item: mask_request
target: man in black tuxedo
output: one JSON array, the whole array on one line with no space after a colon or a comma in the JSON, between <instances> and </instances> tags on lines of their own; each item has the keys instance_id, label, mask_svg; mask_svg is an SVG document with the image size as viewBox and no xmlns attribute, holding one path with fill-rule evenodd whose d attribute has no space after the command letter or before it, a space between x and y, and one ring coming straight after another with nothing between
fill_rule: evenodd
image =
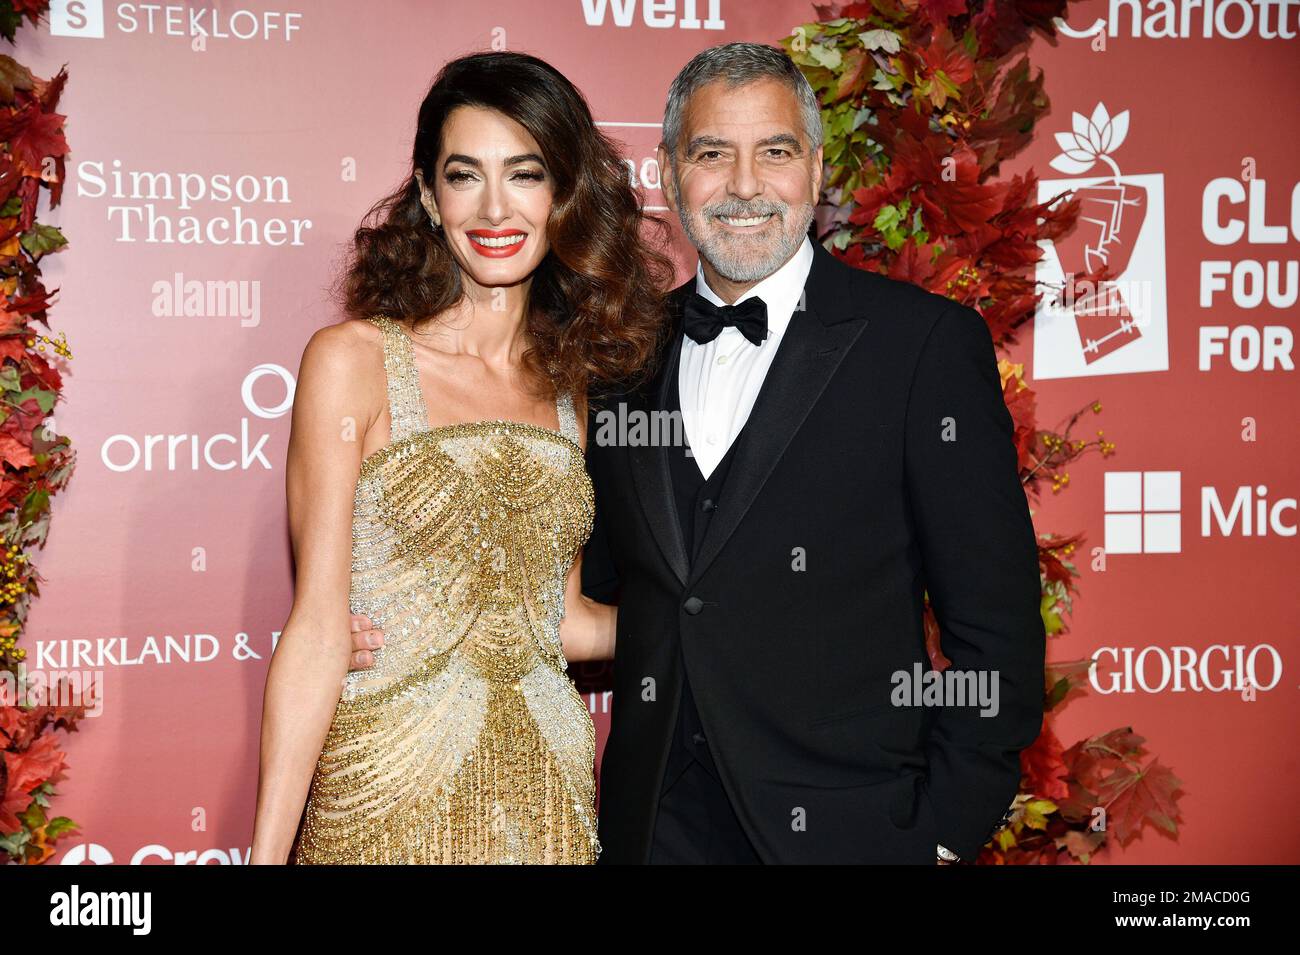
<instances>
[{"instance_id":1,"label":"man in black tuxedo","mask_svg":"<svg viewBox=\"0 0 1300 955\"><path fill-rule=\"evenodd\" d=\"M601 769L600 830L603 863L867 862L924 863L974 857L1018 792L1020 751L1037 738L1042 714L1044 646L1036 540L1022 487L990 333L978 312L920 288L846 266L806 237L823 170L817 99L798 70L780 50L754 44L730 44L701 52L679 75L670 92L659 156L666 197L700 252L699 273L672 295L672 331L657 374L649 384L598 409L588 431L588 459L597 494L597 524L584 559L584 591L618 607L612 726ZM924 592L934 605L950 675L993 688L993 705L955 704L951 695L923 699L916 679L929 669L923 631ZM681 420L686 442L642 443L608 425L620 415L654 421Z\"/></svg>"}]
</instances>

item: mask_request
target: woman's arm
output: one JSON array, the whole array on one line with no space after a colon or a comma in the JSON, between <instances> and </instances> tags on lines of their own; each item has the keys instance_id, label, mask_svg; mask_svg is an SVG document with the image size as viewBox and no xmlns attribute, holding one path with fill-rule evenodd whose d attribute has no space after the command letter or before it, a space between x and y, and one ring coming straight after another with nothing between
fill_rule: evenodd
<instances>
[{"instance_id":1,"label":"woman's arm","mask_svg":"<svg viewBox=\"0 0 1300 955\"><path fill-rule=\"evenodd\" d=\"M560 631L561 641L566 660L570 663L593 660L610 660L614 658L616 635L617 607L593 601L583 595L581 589L581 568L582 556L580 552L565 580L565 616L561 619Z\"/></svg>"},{"instance_id":2,"label":"woman's arm","mask_svg":"<svg viewBox=\"0 0 1300 955\"><path fill-rule=\"evenodd\" d=\"M382 383L366 372L371 345L351 322L322 329L313 335L304 352L295 394L286 469L287 507L296 568L293 606L269 665L263 706L259 781L251 863L284 864L288 859L316 765L336 707L350 657L349 606L353 502L362 456L362 440Z\"/></svg>"},{"instance_id":3,"label":"woman's arm","mask_svg":"<svg viewBox=\"0 0 1300 955\"><path fill-rule=\"evenodd\" d=\"M613 660L616 638L617 607L596 602L584 596L582 592L582 567L583 549L580 549L566 578L565 587L565 615L561 622L560 631L561 641L566 661ZM575 399L575 411L579 434L579 446L586 450L588 406L585 396L579 394Z\"/></svg>"}]
</instances>

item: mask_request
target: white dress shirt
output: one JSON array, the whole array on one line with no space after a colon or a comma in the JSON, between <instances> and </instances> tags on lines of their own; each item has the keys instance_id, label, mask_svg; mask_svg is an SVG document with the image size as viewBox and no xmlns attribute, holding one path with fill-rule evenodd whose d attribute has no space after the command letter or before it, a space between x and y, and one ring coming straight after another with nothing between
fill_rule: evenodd
<instances>
[{"instance_id":1,"label":"white dress shirt","mask_svg":"<svg viewBox=\"0 0 1300 955\"><path fill-rule=\"evenodd\" d=\"M767 305L768 336L761 345L753 345L736 327L725 327L714 340L703 345L684 335L678 374L679 397L685 433L695 460L705 478L717 467L747 420L783 336L801 302L814 255L811 242L806 236L798 250L784 265L743 294L733 305L757 296ZM709 288L701 267L697 265L696 292L717 306L727 304Z\"/></svg>"}]
</instances>

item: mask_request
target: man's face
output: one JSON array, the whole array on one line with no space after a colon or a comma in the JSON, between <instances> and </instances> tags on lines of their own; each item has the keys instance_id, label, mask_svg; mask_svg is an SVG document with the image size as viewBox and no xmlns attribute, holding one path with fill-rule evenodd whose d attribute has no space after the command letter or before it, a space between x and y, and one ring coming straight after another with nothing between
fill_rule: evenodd
<instances>
[{"instance_id":1,"label":"man's face","mask_svg":"<svg viewBox=\"0 0 1300 955\"><path fill-rule=\"evenodd\" d=\"M773 273L795 253L809 227L820 188L822 169L822 149L810 149L795 93L777 79L764 79L733 88L721 80L702 86L687 103L674 163L661 145L659 152L660 167L674 169L664 184L665 195L703 259L722 277L734 283L753 283Z\"/></svg>"}]
</instances>

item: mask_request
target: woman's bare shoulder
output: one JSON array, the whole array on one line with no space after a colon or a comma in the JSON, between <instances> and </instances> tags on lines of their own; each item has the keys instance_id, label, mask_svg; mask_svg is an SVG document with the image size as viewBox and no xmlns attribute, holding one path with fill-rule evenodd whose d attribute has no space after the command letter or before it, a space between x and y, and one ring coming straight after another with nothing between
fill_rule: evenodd
<instances>
[{"instance_id":1,"label":"woman's bare shoulder","mask_svg":"<svg viewBox=\"0 0 1300 955\"><path fill-rule=\"evenodd\" d=\"M331 389L336 395L366 402L383 394L383 359L381 331L371 322L352 318L319 328L313 333L305 346L300 365L298 385L300 391L316 392Z\"/></svg>"},{"instance_id":2,"label":"woman's bare shoulder","mask_svg":"<svg viewBox=\"0 0 1300 955\"><path fill-rule=\"evenodd\" d=\"M371 322L360 319L345 319L339 322L319 328L309 338L303 353L303 364L323 365L330 369L357 371L372 364L375 354L382 352L381 331Z\"/></svg>"}]
</instances>

